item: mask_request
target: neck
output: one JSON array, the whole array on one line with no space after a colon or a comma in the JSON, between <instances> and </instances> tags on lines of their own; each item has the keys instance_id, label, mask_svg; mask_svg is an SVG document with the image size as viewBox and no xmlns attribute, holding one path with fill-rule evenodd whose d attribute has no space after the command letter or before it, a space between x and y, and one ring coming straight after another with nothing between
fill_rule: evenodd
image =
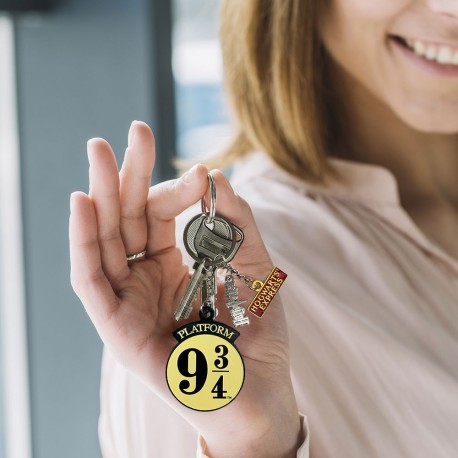
<instances>
[{"instance_id":1,"label":"neck","mask_svg":"<svg viewBox=\"0 0 458 458\"><path fill-rule=\"evenodd\" d=\"M341 96L339 106L346 109L337 111L342 117L337 131L345 141L331 152L333 156L365 163L383 166L392 172L397 180L401 204L420 229L432 240L450 254L458 259L458 243L456 237L458 230L458 133L448 134L420 132L407 125L392 112L390 108L375 97L348 76L339 77L339 85L334 86L338 94L345 94L345 102Z\"/></svg>"},{"instance_id":2,"label":"neck","mask_svg":"<svg viewBox=\"0 0 458 458\"><path fill-rule=\"evenodd\" d=\"M419 132L406 124L395 115L388 106L376 98L356 82L343 74L339 84L340 93L346 93L345 102L339 105L345 106L343 131L347 140L343 149L334 151L335 156L361 162L383 166L391 171L397 179L402 204L407 210L427 201L439 199L450 203L458 210L458 188L457 184L458 168L458 133L447 134Z\"/></svg>"}]
</instances>

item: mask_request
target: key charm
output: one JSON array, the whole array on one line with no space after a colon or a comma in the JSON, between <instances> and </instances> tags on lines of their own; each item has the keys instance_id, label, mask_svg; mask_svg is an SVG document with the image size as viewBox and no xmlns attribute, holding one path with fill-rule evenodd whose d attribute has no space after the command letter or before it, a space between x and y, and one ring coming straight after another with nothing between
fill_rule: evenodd
<instances>
[{"instance_id":1,"label":"key charm","mask_svg":"<svg viewBox=\"0 0 458 458\"><path fill-rule=\"evenodd\" d=\"M249 304L248 309L249 311L258 317L261 318L276 295L287 277L287 274L279 269L279 268L275 266L264 281L258 280L254 280L241 273L230 264L226 264L225 269L244 282L251 290L256 291L256 294Z\"/></svg>"},{"instance_id":2,"label":"key charm","mask_svg":"<svg viewBox=\"0 0 458 458\"><path fill-rule=\"evenodd\" d=\"M248 301L244 300L238 300L238 288L235 284L234 277L228 272L225 278L225 295L227 300L226 305L229 309L235 327L247 325L250 323L249 318L245 316L245 309L240 306Z\"/></svg>"},{"instance_id":3,"label":"key charm","mask_svg":"<svg viewBox=\"0 0 458 458\"><path fill-rule=\"evenodd\" d=\"M258 281L253 282L253 284L259 283L259 287L255 296L248 307L249 311L258 317L261 318L276 295L288 275L282 271L278 267L274 267L264 282Z\"/></svg>"},{"instance_id":4,"label":"key charm","mask_svg":"<svg viewBox=\"0 0 458 458\"><path fill-rule=\"evenodd\" d=\"M215 303L216 301L217 288L216 279L216 268L210 267L208 270L201 288L201 298L202 308L207 307L212 308L215 319L218 314Z\"/></svg>"},{"instance_id":5,"label":"key charm","mask_svg":"<svg viewBox=\"0 0 458 458\"><path fill-rule=\"evenodd\" d=\"M174 397L182 404L192 409L200 411L212 411L225 406L234 400L242 388L245 372L242 358L234 343L239 334L236 330L220 322L213 320L213 309L204 305L200 313L200 321L189 323L172 332L178 343L172 352L168 360L166 370L167 383Z\"/></svg>"}]
</instances>

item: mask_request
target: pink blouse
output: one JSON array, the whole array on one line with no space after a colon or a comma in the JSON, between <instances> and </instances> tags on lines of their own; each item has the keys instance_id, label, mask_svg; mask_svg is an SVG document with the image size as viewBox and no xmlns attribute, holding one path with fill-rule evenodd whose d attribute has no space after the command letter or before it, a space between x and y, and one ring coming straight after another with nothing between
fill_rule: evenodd
<instances>
[{"instance_id":1,"label":"pink blouse","mask_svg":"<svg viewBox=\"0 0 458 458\"><path fill-rule=\"evenodd\" d=\"M258 225L275 264L289 274L281 293L288 321L291 350L291 373L300 412L304 413L303 424L305 441L297 452L298 457L398 458L409 457L449 458L458 456L458 262L425 237L401 207L395 178L386 168L341 160L332 160L346 180L326 188L312 185L291 176L277 167L263 153L253 153L236 164L231 180L237 192L250 203ZM175 413L105 351L103 358L99 431L103 457L110 458L192 457L201 457L205 457L205 442L191 426ZM198 209L194 208L181 217L178 232Z\"/></svg>"}]
</instances>

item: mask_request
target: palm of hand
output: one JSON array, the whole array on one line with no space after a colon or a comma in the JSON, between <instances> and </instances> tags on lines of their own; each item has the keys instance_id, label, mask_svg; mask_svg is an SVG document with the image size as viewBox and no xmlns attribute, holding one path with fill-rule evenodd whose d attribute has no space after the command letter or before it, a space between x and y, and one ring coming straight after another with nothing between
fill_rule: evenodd
<instances>
[{"instance_id":1,"label":"palm of hand","mask_svg":"<svg viewBox=\"0 0 458 458\"><path fill-rule=\"evenodd\" d=\"M178 291L182 290L189 277L188 267L182 264L181 254L177 247L159 256L135 263L131 266L129 276L120 283L117 295L119 304L107 318L108 322L104 326L112 335L106 336L106 340L110 342L113 352L122 364L128 367L135 365L135 361L141 358L141 353L147 349L151 358L151 363L158 367L152 372L163 375L163 368L168 355L175 344L171 334L176 325L173 317L174 307L177 303Z\"/></svg>"},{"instance_id":2,"label":"palm of hand","mask_svg":"<svg viewBox=\"0 0 458 458\"><path fill-rule=\"evenodd\" d=\"M108 318L113 323L107 323L103 326L112 334L105 339L110 342L111 349L119 361L127 367L134 369L137 361L143 361L142 353L145 352L152 366L147 372L158 375L157 386L163 385L164 369L168 357L177 342L171 335L178 325L174 318L175 308L189 280L189 269L183 264L180 250L176 247L156 257L132 265L127 279L120 284L118 295L118 306ZM250 373L262 377L281 368L287 369L287 345L286 336L280 324L284 324L284 317L272 309L274 327L258 326L254 323L255 331L238 342L239 350L244 358L245 366ZM220 313L218 320L228 323L231 321L228 311L225 307L219 307ZM223 297L222 285L217 296ZM195 311L188 321L196 319ZM254 378L246 380L248 385Z\"/></svg>"}]
</instances>

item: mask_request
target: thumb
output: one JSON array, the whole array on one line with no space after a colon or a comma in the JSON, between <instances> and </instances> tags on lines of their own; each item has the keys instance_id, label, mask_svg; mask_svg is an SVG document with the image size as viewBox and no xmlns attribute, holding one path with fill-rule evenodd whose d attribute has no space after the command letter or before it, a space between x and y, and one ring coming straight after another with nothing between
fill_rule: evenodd
<instances>
[{"instance_id":1,"label":"thumb","mask_svg":"<svg viewBox=\"0 0 458 458\"><path fill-rule=\"evenodd\" d=\"M272 268L272 262L260 234L256 224L249 204L241 197L236 194L228 180L220 170L213 170L211 173L215 182L216 192L216 213L227 219L241 229L244 234L244 240L240 248L231 264L243 274L254 279L258 279L263 280L268 274ZM205 197L206 202L209 202L209 193Z\"/></svg>"}]
</instances>

